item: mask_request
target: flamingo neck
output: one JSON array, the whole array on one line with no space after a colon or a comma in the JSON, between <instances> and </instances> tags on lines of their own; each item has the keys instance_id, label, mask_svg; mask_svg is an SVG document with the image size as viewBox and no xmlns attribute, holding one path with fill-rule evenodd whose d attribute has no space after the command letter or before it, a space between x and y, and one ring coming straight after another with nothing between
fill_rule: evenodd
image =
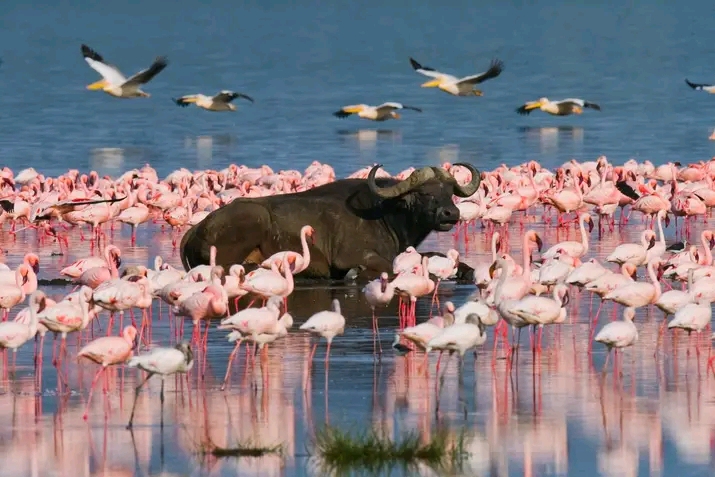
<instances>
[{"instance_id":1,"label":"flamingo neck","mask_svg":"<svg viewBox=\"0 0 715 477\"><path fill-rule=\"evenodd\" d=\"M529 239L528 235L525 235L523 241L523 246L522 251L523 257L523 263L522 276L528 279L530 278L530 261L531 259L529 251Z\"/></svg>"},{"instance_id":2,"label":"flamingo neck","mask_svg":"<svg viewBox=\"0 0 715 477\"><path fill-rule=\"evenodd\" d=\"M704 265L712 265L713 258L712 253L709 246L709 242L706 237L704 231L701 235L701 242L704 248L705 255L701 264Z\"/></svg>"},{"instance_id":3,"label":"flamingo neck","mask_svg":"<svg viewBox=\"0 0 715 477\"><path fill-rule=\"evenodd\" d=\"M580 229L582 242L581 242L584 250L584 254L588 252L589 246L589 238L586 232L585 227L585 221L587 216L586 215L582 215L580 221Z\"/></svg>"},{"instance_id":4,"label":"flamingo neck","mask_svg":"<svg viewBox=\"0 0 715 477\"><path fill-rule=\"evenodd\" d=\"M654 268L653 261L647 266L649 277L653 283L654 289L654 294L652 302L656 302L661 295L661 287L656 275Z\"/></svg>"},{"instance_id":5,"label":"flamingo neck","mask_svg":"<svg viewBox=\"0 0 715 477\"><path fill-rule=\"evenodd\" d=\"M303 256L304 268L307 268L307 264L309 263L310 259L310 252L309 247L307 243L307 230L302 230L301 233L301 241Z\"/></svg>"}]
</instances>

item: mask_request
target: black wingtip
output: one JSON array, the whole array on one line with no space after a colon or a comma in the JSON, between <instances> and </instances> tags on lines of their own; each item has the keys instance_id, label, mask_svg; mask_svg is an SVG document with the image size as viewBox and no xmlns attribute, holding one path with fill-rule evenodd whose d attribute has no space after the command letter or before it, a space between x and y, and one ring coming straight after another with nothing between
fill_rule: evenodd
<instances>
[{"instance_id":1,"label":"black wingtip","mask_svg":"<svg viewBox=\"0 0 715 477\"><path fill-rule=\"evenodd\" d=\"M679 252L685 250L686 245L685 243L681 241L682 242L676 242L672 244L666 248L666 251L675 252Z\"/></svg>"},{"instance_id":2,"label":"black wingtip","mask_svg":"<svg viewBox=\"0 0 715 477\"><path fill-rule=\"evenodd\" d=\"M255 103L254 99L253 98L249 96L244 94L240 94L239 97L243 98L251 102L251 103Z\"/></svg>"},{"instance_id":3,"label":"black wingtip","mask_svg":"<svg viewBox=\"0 0 715 477\"><path fill-rule=\"evenodd\" d=\"M624 195L634 200L639 200L640 196L627 182L623 181L616 181L616 188Z\"/></svg>"},{"instance_id":4,"label":"black wingtip","mask_svg":"<svg viewBox=\"0 0 715 477\"><path fill-rule=\"evenodd\" d=\"M104 58L100 55L94 50L85 44L81 44L81 51L83 55L84 58L89 58L95 61L102 62L104 62Z\"/></svg>"},{"instance_id":5,"label":"black wingtip","mask_svg":"<svg viewBox=\"0 0 715 477\"><path fill-rule=\"evenodd\" d=\"M686 84L692 88L693 89L697 89L698 85L695 84L691 82L686 78L685 80Z\"/></svg>"},{"instance_id":6,"label":"black wingtip","mask_svg":"<svg viewBox=\"0 0 715 477\"><path fill-rule=\"evenodd\" d=\"M423 68L422 65L415 60L411 57L409 58L410 62L410 63L414 70L422 69Z\"/></svg>"}]
</instances>

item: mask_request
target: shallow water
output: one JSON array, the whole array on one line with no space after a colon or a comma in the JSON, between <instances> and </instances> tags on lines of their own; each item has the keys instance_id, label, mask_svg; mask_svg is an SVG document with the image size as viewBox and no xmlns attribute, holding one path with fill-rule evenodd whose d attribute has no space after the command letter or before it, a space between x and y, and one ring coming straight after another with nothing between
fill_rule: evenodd
<instances>
[{"instance_id":1,"label":"shallow water","mask_svg":"<svg viewBox=\"0 0 715 477\"><path fill-rule=\"evenodd\" d=\"M713 82L714 42L709 3L702 1L589 5L557 0L518 2L456 0L449 3L431 0L407 8L395 0L368 0L339 6L313 0L244 2L217 0L202 4L177 0L168 9L162 1L125 2L6 0L0 13L0 105L0 158L13 169L32 165L45 174L58 174L70 167L113 175L150 162L162 176L179 167L220 169L231 163L302 169L315 159L333 164L339 177L378 161L394 174L407 167L461 160L486 168L536 159L550 168L573 157L591 160L603 153L617 163L632 157L660 162L708 159L715 154L715 143L706 140L712 129L712 95L691 90L683 81ZM156 55L167 55L171 64L145 87L151 98L123 101L84 88L99 78L82 59L79 46L84 41L128 75L147 66ZM436 90L419 88L425 79L410 68L408 57L459 76L484 72L493 56L506 62L502 76L483 83L483 98L456 98ZM588 111L578 117L554 118L538 112L523 118L513 111L524 102L543 96L558 99L577 96L601 104L602 112ZM198 92L209 94L230 88L253 96L255 104L239 100L237 114L221 114L174 106L170 98ZM339 120L330 114L346 104L377 104L390 100L423 108L424 112L406 111L401 120L376 124L354 118Z\"/></svg>"},{"instance_id":2,"label":"shallow water","mask_svg":"<svg viewBox=\"0 0 715 477\"><path fill-rule=\"evenodd\" d=\"M476 359L468 352L460 388L456 358L448 364L438 404L435 373L436 356L430 357L429 371L425 371L421 352L398 357L389 347L398 324L395 304L381 313L382 362L374 361L369 309L356 286L323 287L314 285L297 289L288 302L296 322L288 337L269 347L266 361L257 358L253 369L245 367L245 352L240 353L226 391L219 391L231 345L225 340L226 333L211 327L205 379L200 380L201 354L187 382L176 377L166 379L165 426L160 428L159 378L151 380L140 397L133 433L125 429L139 372L110 367L105 383L110 392L102 394L102 379L94 397L88 423L81 418L96 365L75 360L78 338L69 336L67 364L71 393L57 396L57 371L51 364L51 345L45 344L42 393L35 394L31 344L18 352L16 373L3 359L0 404L3 422L0 475L24 476L131 475L325 475L325 470L311 456L314 433L327 424L357 431L372 429L396 438L415 431L424 439L441 429L466 437L468 457L456 475L574 475L597 476L709 475L712 470L713 397L715 381L705 368L710 345L704 339L700 357L687 354L687 337L669 334L657 359L652 355L661 312L638 310L639 343L625 353L618 364L623 376L600 372L606 355L599 345L588 355L588 296L574 292L566 324L546 329L544 354L533 359L525 336L518 362L509 374L501 347L492 363L492 333ZM329 367L324 366L325 342L321 343L310 375L305 362L311 341L296 328L315 311L328 309L332 298L340 299L348 324L345 334L334 340ZM18 264L26 250L40 250L42 279L56 278L61 267L88 253L88 245L72 233L70 256L55 256L56 243L37 244L34 231L26 231L15 240L6 232L0 234L10 265ZM157 253L180 266L168 234L153 226L139 233L138 247L129 246L129 229L110 232L109 239L123 250L123 265L150 264ZM198 452L210 442L223 447L242 445L282 446L282 454L255 458L208 458ZM457 243L467 264L475 266L490 260L482 230ZM619 242L635 240L643 225L633 218L630 227L592 244L594 257L603 257ZM153 341L161 346L175 343L165 305L154 307ZM577 235L573 229L556 235L540 216L526 218L526 227L538 230L546 246ZM439 298L461 304L474 287L444 283ZM421 249L444 251L455 244L452 233L433 234ZM520 225L510 229L512 254L520 259ZM391 475L443 475L422 465L417 473L394 468ZM418 302L418 322L428 317L429 300ZM69 287L41 287L52 295L66 293ZM609 304L600 326L614 316ZM106 313L99 322L106 327Z\"/></svg>"}]
</instances>

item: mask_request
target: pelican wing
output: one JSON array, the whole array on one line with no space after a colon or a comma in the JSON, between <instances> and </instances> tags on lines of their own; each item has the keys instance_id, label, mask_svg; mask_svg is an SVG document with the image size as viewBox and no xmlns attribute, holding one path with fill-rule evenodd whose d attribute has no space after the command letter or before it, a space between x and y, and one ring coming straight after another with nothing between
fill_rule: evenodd
<instances>
[{"instance_id":1,"label":"pelican wing","mask_svg":"<svg viewBox=\"0 0 715 477\"><path fill-rule=\"evenodd\" d=\"M173 101L178 105L182 107L186 107L190 104L195 102L199 95L191 94L193 95L185 95L178 98L172 98Z\"/></svg>"},{"instance_id":2,"label":"pelican wing","mask_svg":"<svg viewBox=\"0 0 715 477\"><path fill-rule=\"evenodd\" d=\"M61 214L69 212L75 209L75 207L89 205L104 203L112 203L121 201L126 199L126 195L125 197L108 199L93 200L79 199L72 199L59 202L47 208L55 208Z\"/></svg>"},{"instance_id":3,"label":"pelican wing","mask_svg":"<svg viewBox=\"0 0 715 477\"><path fill-rule=\"evenodd\" d=\"M124 84L131 85L137 85L144 84L150 81L155 76L163 70L168 64L166 57L157 57L150 67L137 73L128 79Z\"/></svg>"},{"instance_id":4,"label":"pelican wing","mask_svg":"<svg viewBox=\"0 0 715 477\"><path fill-rule=\"evenodd\" d=\"M86 62L88 63L90 67L96 71L110 84L116 86L122 85L127 80L125 78L118 68L105 62L102 56L86 45L82 43L81 50Z\"/></svg>"},{"instance_id":5,"label":"pelican wing","mask_svg":"<svg viewBox=\"0 0 715 477\"><path fill-rule=\"evenodd\" d=\"M634 200L639 200L640 196L637 191L632 188L626 181L616 181L616 188L624 195Z\"/></svg>"},{"instance_id":6,"label":"pelican wing","mask_svg":"<svg viewBox=\"0 0 715 477\"><path fill-rule=\"evenodd\" d=\"M685 80L686 84L695 90L703 90L710 91L711 89L715 89L714 85L693 83L686 79Z\"/></svg>"},{"instance_id":7,"label":"pelican wing","mask_svg":"<svg viewBox=\"0 0 715 477\"><path fill-rule=\"evenodd\" d=\"M434 78L440 78L446 76L446 75L430 67L427 67L422 65L412 58L410 58L410 62L414 70L419 73L426 76Z\"/></svg>"},{"instance_id":8,"label":"pelican wing","mask_svg":"<svg viewBox=\"0 0 715 477\"><path fill-rule=\"evenodd\" d=\"M228 103L238 98L243 98L253 103L255 101L249 96L244 94L226 90L219 93L212 98L212 101L217 102Z\"/></svg>"},{"instance_id":9,"label":"pelican wing","mask_svg":"<svg viewBox=\"0 0 715 477\"><path fill-rule=\"evenodd\" d=\"M583 108L590 108L596 110L602 110L598 104L589 102L582 99L576 98L568 98L556 103L560 104L564 104L568 103L579 106Z\"/></svg>"},{"instance_id":10,"label":"pelican wing","mask_svg":"<svg viewBox=\"0 0 715 477\"><path fill-rule=\"evenodd\" d=\"M464 77L458 80L458 84L478 84L489 79L495 78L500 75L503 70L503 61L496 59L491 62L489 69L485 72L475 75Z\"/></svg>"},{"instance_id":11,"label":"pelican wing","mask_svg":"<svg viewBox=\"0 0 715 477\"><path fill-rule=\"evenodd\" d=\"M408 109L417 111L422 113L422 110L418 108L410 106L395 102L386 102L376 107L378 112L389 111L393 111L399 109Z\"/></svg>"}]
</instances>

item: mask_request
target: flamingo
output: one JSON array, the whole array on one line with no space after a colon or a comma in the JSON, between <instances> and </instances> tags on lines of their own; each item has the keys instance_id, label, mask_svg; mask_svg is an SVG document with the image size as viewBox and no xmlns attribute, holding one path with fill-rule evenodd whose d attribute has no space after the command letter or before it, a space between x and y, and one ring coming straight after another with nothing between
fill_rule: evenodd
<instances>
[{"instance_id":1,"label":"flamingo","mask_svg":"<svg viewBox=\"0 0 715 477\"><path fill-rule=\"evenodd\" d=\"M86 328L90 319L90 312L89 308L92 295L92 289L83 285L78 292L79 301L72 301L64 300L51 307L47 308L37 316L39 323L55 334L55 340L58 334L61 336L61 343L59 357L60 359L66 349L66 338L68 333L82 330ZM53 365L58 366L59 359L55 357L53 345ZM43 346L44 335L41 336L40 350ZM35 312L31 308L31 313Z\"/></svg>"},{"instance_id":2,"label":"flamingo","mask_svg":"<svg viewBox=\"0 0 715 477\"><path fill-rule=\"evenodd\" d=\"M212 271L216 265L216 259L217 251L216 247L212 245L210 248L210 256L208 265L205 264L194 267L188 271L185 277L185 281L201 281L205 280L205 277L209 277L211 275Z\"/></svg>"},{"instance_id":3,"label":"flamingo","mask_svg":"<svg viewBox=\"0 0 715 477\"><path fill-rule=\"evenodd\" d=\"M698 336L696 340L696 353L699 357L699 349L700 333L711 323L712 317L712 311L711 304L706 300L702 300L701 296L696 295L695 299L695 303L690 303L685 305L676 312L673 318L668 324L668 329L678 328L686 330L690 339L692 331L695 331ZM691 351L688 348L688 353Z\"/></svg>"},{"instance_id":4,"label":"flamingo","mask_svg":"<svg viewBox=\"0 0 715 477\"><path fill-rule=\"evenodd\" d=\"M641 244L630 243L618 245L606 259L606 261L619 264L630 263L636 266L644 265L648 258L647 253L655 244L655 233L651 230L644 230L641 234Z\"/></svg>"},{"instance_id":5,"label":"flamingo","mask_svg":"<svg viewBox=\"0 0 715 477\"><path fill-rule=\"evenodd\" d=\"M97 257L93 256L81 259L76 261L67 267L63 268L60 272L60 274L77 280L84 272L90 269L100 267L109 267L110 263L114 262L117 268L121 265L121 252L119 248L113 245L108 245L104 250L105 258Z\"/></svg>"},{"instance_id":6,"label":"flamingo","mask_svg":"<svg viewBox=\"0 0 715 477\"><path fill-rule=\"evenodd\" d=\"M336 298L332 302L332 311L322 311L313 315L303 324L298 329L309 332L321 336L327 340L327 347L325 361L326 367L329 363L329 359L331 344L335 336L343 333L346 323L345 317L341 313L340 303ZM312 362L318 343L316 342L313 346L310 354L308 358L309 363L313 363Z\"/></svg>"},{"instance_id":7,"label":"flamingo","mask_svg":"<svg viewBox=\"0 0 715 477\"><path fill-rule=\"evenodd\" d=\"M620 349L631 346L638 340L638 331L633 321L636 311L634 307L626 307L623 312L623 320L610 322L603 327L595 337L594 341L602 343L608 348L608 351L603 370L604 375L607 368L611 352L613 348Z\"/></svg>"},{"instance_id":8,"label":"flamingo","mask_svg":"<svg viewBox=\"0 0 715 477\"><path fill-rule=\"evenodd\" d=\"M585 262L573 269L573 270L567 277L565 281L566 284L575 285L579 287L583 287L593 281L610 272L610 271L601 265L597 259L593 258Z\"/></svg>"},{"instance_id":9,"label":"flamingo","mask_svg":"<svg viewBox=\"0 0 715 477\"><path fill-rule=\"evenodd\" d=\"M397 275L403 273L409 273L422 262L422 257L413 246L408 246L405 251L397 255L393 260L393 273Z\"/></svg>"},{"instance_id":10,"label":"flamingo","mask_svg":"<svg viewBox=\"0 0 715 477\"><path fill-rule=\"evenodd\" d=\"M581 242L571 241L565 241L558 243L550 248L544 253L542 254L542 258L546 259L553 258L559 250L564 254L574 258L579 258L588 253L589 247L589 237L585 229L585 223L588 222L589 226L589 233L593 228L593 221L591 215L587 213L581 213L579 216L579 224L581 236Z\"/></svg>"},{"instance_id":11,"label":"flamingo","mask_svg":"<svg viewBox=\"0 0 715 477\"><path fill-rule=\"evenodd\" d=\"M407 316L414 319L416 312L416 302L418 297L432 293L435 289L435 282L429 278L428 263L429 258L425 256L422 259L422 265L417 269L422 272L418 274L411 273L398 275L391 283L391 285L400 297L409 297L411 304Z\"/></svg>"},{"instance_id":12,"label":"flamingo","mask_svg":"<svg viewBox=\"0 0 715 477\"><path fill-rule=\"evenodd\" d=\"M455 318L454 314L447 313L442 316L434 316L427 321L413 326L407 327L396 333L393 344L393 348L397 349L400 345L398 343L402 337L413 343L422 350L425 350L428 342L434 337L441 333L443 329L454 324ZM424 358L427 359L427 354Z\"/></svg>"},{"instance_id":13,"label":"flamingo","mask_svg":"<svg viewBox=\"0 0 715 477\"><path fill-rule=\"evenodd\" d=\"M302 249L302 254L291 251L286 251L275 253L261 263L261 268L270 269L272 263L277 262L279 265L279 271L282 271L280 267L282 267L283 261L286 255L290 255L294 257L294 268L292 272L295 276L296 275L307 269L310 263L310 250L307 241L307 237L311 237L311 242L314 242L314 229L310 225L306 225L301 228L300 234L300 238Z\"/></svg>"},{"instance_id":14,"label":"flamingo","mask_svg":"<svg viewBox=\"0 0 715 477\"><path fill-rule=\"evenodd\" d=\"M121 264L120 254L116 253L117 248L111 245L105 248L105 255L106 265L91 268L87 269L81 274L77 280L81 285L89 286L94 289L101 285L103 283L118 278L118 268Z\"/></svg>"},{"instance_id":15,"label":"flamingo","mask_svg":"<svg viewBox=\"0 0 715 477\"><path fill-rule=\"evenodd\" d=\"M84 421L88 419L88 415L89 407L94 388L101 374L105 371L108 366L122 364L126 362L132 357L137 331L135 327L130 325L124 328L120 337L108 336L99 338L92 341L83 347L77 355L78 359L84 357L102 366L94 376L83 417Z\"/></svg>"},{"instance_id":16,"label":"flamingo","mask_svg":"<svg viewBox=\"0 0 715 477\"><path fill-rule=\"evenodd\" d=\"M25 285L28 279L28 275L27 270L32 270L24 264L18 266L15 272L15 285L10 285L4 284L0 286L0 307L3 311L3 322L7 320L10 309L24 301L26 296Z\"/></svg>"},{"instance_id":17,"label":"flamingo","mask_svg":"<svg viewBox=\"0 0 715 477\"><path fill-rule=\"evenodd\" d=\"M136 367L147 372L147 375L135 389L135 396L129 421L126 428L131 429L133 425L133 420L135 412L137 400L142 387L153 376L158 374L161 378L160 400L161 406L161 416L160 427L163 428L164 422L163 416L164 398L164 382L166 376L178 373L188 373L192 368L194 363L193 354L189 343L184 340L172 348L155 348L149 353L144 355L130 357L126 363L128 367Z\"/></svg>"},{"instance_id":18,"label":"flamingo","mask_svg":"<svg viewBox=\"0 0 715 477\"><path fill-rule=\"evenodd\" d=\"M0 283L15 284L15 272L9 268L6 264L0 264ZM23 259L23 264L31 268L35 274L39 273L40 265L39 257L33 253L26 253Z\"/></svg>"},{"instance_id":19,"label":"flamingo","mask_svg":"<svg viewBox=\"0 0 715 477\"><path fill-rule=\"evenodd\" d=\"M218 318L227 314L228 310L228 306L226 292L220 285L212 284L205 286L203 290L195 293L179 303L173 310L176 316L185 316L191 318L193 325L193 336L200 341L200 321L205 320L204 350L206 348L208 335L209 320L213 318Z\"/></svg>"},{"instance_id":20,"label":"flamingo","mask_svg":"<svg viewBox=\"0 0 715 477\"><path fill-rule=\"evenodd\" d=\"M379 335L379 327L377 318L375 312L376 307L381 306L386 307L391 301L395 292L395 288L388 280L388 273L382 272L379 279L370 282L361 290L365 295L366 300L370 306L372 311L372 317L373 333L379 346L379 355L383 354Z\"/></svg>"},{"instance_id":21,"label":"flamingo","mask_svg":"<svg viewBox=\"0 0 715 477\"><path fill-rule=\"evenodd\" d=\"M121 211L114 219L131 226L131 244L136 244L136 230L139 225L148 221L150 217L150 210L144 203L138 203Z\"/></svg>"},{"instance_id":22,"label":"flamingo","mask_svg":"<svg viewBox=\"0 0 715 477\"><path fill-rule=\"evenodd\" d=\"M437 295L439 286L442 280L448 279L454 276L458 271L459 259L459 252L455 249L449 249L444 257L437 255L429 257L428 256L427 267L429 273L437 277L437 280L433 294L432 305L433 307Z\"/></svg>"},{"instance_id":23,"label":"flamingo","mask_svg":"<svg viewBox=\"0 0 715 477\"><path fill-rule=\"evenodd\" d=\"M15 366L17 349L22 346L36 335L38 327L37 317L35 311L35 305L39 308L43 305L43 301L45 298L45 294L39 290L32 293L29 300L30 318L29 323L17 321L9 321L0 323L0 348L5 349L11 349L13 352L13 369Z\"/></svg>"},{"instance_id":24,"label":"flamingo","mask_svg":"<svg viewBox=\"0 0 715 477\"><path fill-rule=\"evenodd\" d=\"M605 300L610 300L628 307L639 308L656 302L661 295L661 287L658 278L654 269L659 263L658 261L652 261L647 265L648 275L653 283L641 282L634 282L626 284L611 291L602 298Z\"/></svg>"},{"instance_id":25,"label":"flamingo","mask_svg":"<svg viewBox=\"0 0 715 477\"><path fill-rule=\"evenodd\" d=\"M533 326L535 332L537 327L539 328L538 346L534 349L541 351L541 339L544 325L556 323L561 323L565 320L567 312L565 307L569 302L568 286L561 284L557 284L553 290L553 298L539 296L529 295L515 302L510 308L510 312L522 319L526 323Z\"/></svg>"},{"instance_id":26,"label":"flamingo","mask_svg":"<svg viewBox=\"0 0 715 477\"><path fill-rule=\"evenodd\" d=\"M278 266L276 262L273 262L271 271L267 271L253 276L247 274L242 288L248 292L255 294L261 297L265 300L272 296L278 296L282 297L287 309L287 297L294 291L294 281L291 267L295 262L297 256L285 253L282 264L283 276L278 271Z\"/></svg>"}]
</instances>

